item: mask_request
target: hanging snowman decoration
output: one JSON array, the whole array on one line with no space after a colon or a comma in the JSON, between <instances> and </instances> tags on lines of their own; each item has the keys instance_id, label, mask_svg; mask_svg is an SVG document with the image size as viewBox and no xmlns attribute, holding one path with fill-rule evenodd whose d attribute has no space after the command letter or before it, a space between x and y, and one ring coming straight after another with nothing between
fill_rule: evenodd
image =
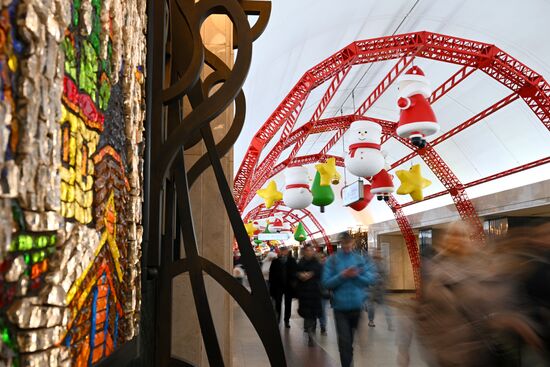
<instances>
[{"instance_id":1,"label":"hanging snowman decoration","mask_svg":"<svg viewBox=\"0 0 550 367\"><path fill-rule=\"evenodd\" d=\"M380 150L382 129L379 124L369 121L360 120L352 123L346 135L346 140L349 144L349 151L345 158L345 164L348 171L353 174L359 177L371 177L375 175L384 168L384 158Z\"/></svg>"},{"instance_id":2,"label":"hanging snowman decoration","mask_svg":"<svg viewBox=\"0 0 550 367\"><path fill-rule=\"evenodd\" d=\"M307 168L302 166L298 166L287 168L285 172L285 190L283 194L283 201L286 206L293 209L304 209L311 205L313 198L309 185L309 177Z\"/></svg>"},{"instance_id":3,"label":"hanging snowman decoration","mask_svg":"<svg viewBox=\"0 0 550 367\"><path fill-rule=\"evenodd\" d=\"M420 148L424 148L427 144L425 138L438 132L440 128L435 115L428 99L432 92L431 86L423 71L417 66L413 66L400 78L398 86L399 92L399 97L397 103L400 110L400 116L396 132L401 137L410 140L412 144Z\"/></svg>"}]
</instances>

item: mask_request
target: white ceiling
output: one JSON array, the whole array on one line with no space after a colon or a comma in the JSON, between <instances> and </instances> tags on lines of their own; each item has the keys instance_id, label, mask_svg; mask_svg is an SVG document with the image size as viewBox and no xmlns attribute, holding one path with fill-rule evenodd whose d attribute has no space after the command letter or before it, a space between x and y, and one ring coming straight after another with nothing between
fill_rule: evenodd
<instances>
[{"instance_id":1,"label":"white ceiling","mask_svg":"<svg viewBox=\"0 0 550 367\"><path fill-rule=\"evenodd\" d=\"M426 30L494 44L550 80L550 21L550 1L546 0L418 0L347 0L343 1L313 0L272 0L272 15L266 31L254 44L252 65L244 88L247 98L247 113L245 125L234 151L236 172L253 135L261 126L305 71L353 41L395 34ZM550 155L550 134L521 99L517 100L489 117L437 146L436 150L450 166L460 180L465 183ZM510 93L506 88L481 72L477 71L458 87L436 102L433 107L444 133ZM390 61L354 67L322 116L324 118L353 112L352 89L356 107L363 101L396 61ZM310 208L329 234L363 223L367 224L393 218L393 214L384 203L374 202L363 212L357 213L341 205L337 200L321 215L316 207ZM546 165L468 189L468 195L475 197L550 178L550 167ZM458 66L425 59L417 59L414 63L422 68L434 86L438 86L457 70ZM396 88L394 84L368 111L369 116L396 121L399 114L395 106ZM311 92L295 128L308 121L328 86L328 82ZM298 155L318 153L334 133L324 133L309 137ZM404 208L406 215L453 202L448 195ZM391 138L384 146L389 162L393 162L411 151ZM423 164L423 174L434 183L424 191L426 195L443 190L443 186L418 157L410 161ZM329 154L342 155L344 145L340 141ZM264 150L263 158L277 140L277 135ZM253 208L261 202L257 196L247 208ZM276 178L279 188L284 185L282 174ZM281 156L279 162L287 157L291 149L287 149ZM410 198L397 196L398 202L407 202ZM410 168L410 162L399 168ZM315 169L310 168L312 178Z\"/></svg>"}]
</instances>

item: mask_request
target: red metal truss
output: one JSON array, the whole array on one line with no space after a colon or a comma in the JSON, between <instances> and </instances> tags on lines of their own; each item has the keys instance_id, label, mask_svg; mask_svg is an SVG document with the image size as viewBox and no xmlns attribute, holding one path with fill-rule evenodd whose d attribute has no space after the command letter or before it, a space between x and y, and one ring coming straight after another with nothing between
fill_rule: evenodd
<instances>
[{"instance_id":1,"label":"red metal truss","mask_svg":"<svg viewBox=\"0 0 550 367\"><path fill-rule=\"evenodd\" d=\"M484 233L482 224L472 203L467 194L463 185L458 178L446 163L430 144L425 147L426 148L415 150L438 179L445 187L452 198L459 214L461 218L472 226L476 231L476 235L480 240L484 240ZM412 150L417 149L409 141L395 135L396 139L408 147Z\"/></svg>"},{"instance_id":2,"label":"red metal truss","mask_svg":"<svg viewBox=\"0 0 550 367\"><path fill-rule=\"evenodd\" d=\"M306 126L304 132L296 142L288 158L288 161L292 161L305 142L311 129L317 121L319 121L323 113L341 85L343 81L351 69L351 65L347 65L341 72L336 74L326 91L311 118L305 125ZM258 177L257 185L261 187L265 183L264 178L266 180L269 175ZM278 142L283 148L281 152L284 148L284 143L286 139Z\"/></svg>"},{"instance_id":3,"label":"red metal truss","mask_svg":"<svg viewBox=\"0 0 550 367\"><path fill-rule=\"evenodd\" d=\"M357 109L353 115L365 115L365 114L385 91L390 87L412 62L414 60L414 56L402 56L399 60L385 76L361 105ZM320 154L327 154L332 148L341 138L345 134L347 127L339 128L326 145L321 149Z\"/></svg>"},{"instance_id":4,"label":"red metal truss","mask_svg":"<svg viewBox=\"0 0 550 367\"><path fill-rule=\"evenodd\" d=\"M465 184L462 186L466 189L475 186L497 179L533 168L546 164L550 163L550 157L546 157L541 159L537 160L503 171L480 179ZM438 197L448 194L448 190L444 190L425 197L423 201L429 200ZM401 207L406 207L417 203L419 202L412 201L401 204Z\"/></svg>"},{"instance_id":5,"label":"red metal truss","mask_svg":"<svg viewBox=\"0 0 550 367\"><path fill-rule=\"evenodd\" d=\"M279 173L284 170L284 168L293 166L297 166L309 164L316 163L323 159L336 158L336 165L343 167L344 165L344 160L342 157L330 155L312 154L314 155L308 155L296 157L291 161L287 159L274 167L273 172L272 171L273 176Z\"/></svg>"},{"instance_id":6,"label":"red metal truss","mask_svg":"<svg viewBox=\"0 0 550 367\"><path fill-rule=\"evenodd\" d=\"M516 100L520 97L517 94L513 93L498 101L479 113L453 128L427 144L429 145L425 148L432 148L451 137L480 121ZM392 169L399 166L413 158L418 154L415 150L413 152L395 162L391 166Z\"/></svg>"},{"instance_id":7,"label":"red metal truss","mask_svg":"<svg viewBox=\"0 0 550 367\"><path fill-rule=\"evenodd\" d=\"M421 281L420 264L420 259L419 250L415 235L408 219L403 212L401 206L392 195L387 203L394 214L397 223L400 229L405 241L409 256L412 265L414 281L416 289L419 290Z\"/></svg>"},{"instance_id":8,"label":"red metal truss","mask_svg":"<svg viewBox=\"0 0 550 367\"><path fill-rule=\"evenodd\" d=\"M517 99L522 98L544 125L550 130L550 86L543 77L494 45L430 32L416 32L354 42L307 71L254 137L235 178L234 194L240 210L243 211L254 195L256 190L270 178L288 166L313 163L328 157L327 153L338 141L352 122L360 118L370 119L383 125L383 143L393 136L405 144L414 151L393 164L392 169L418 154L445 186L446 191L428 196L428 198L450 193L462 218L473 222L477 227L481 228L474 208L464 190L471 185L489 181L531 167L525 165L463 185L434 149L436 145L474 124ZM395 135L395 122L364 116L369 108L414 57L420 57L460 65L458 70L432 93L429 102L434 103L477 70L482 71L512 91L513 93L432 141L426 148L419 150ZM322 113L343 81L352 65L376 62L398 58L398 62L353 115L321 119ZM332 78L331 83L310 121L295 131L291 131L299 112L311 90ZM309 135L335 131L334 137L316 154L298 156L300 148ZM397 207L394 202L392 207L404 236L410 238L412 231L400 209L410 203ZM280 139L261 165L257 165L262 151L283 125L285 128ZM293 148L286 161L274 166L283 150ZM531 163L537 165L549 163L544 159ZM260 213L253 210L246 215L252 217ZM338 165L343 165L342 157L336 157ZM279 206L272 209L278 211Z\"/></svg>"},{"instance_id":9,"label":"red metal truss","mask_svg":"<svg viewBox=\"0 0 550 367\"><path fill-rule=\"evenodd\" d=\"M279 213L283 213L283 220L291 224L292 225L298 222L302 222L307 233L311 240L316 244L319 244L313 236L320 233L329 252L332 252L331 242L323 227L311 212L306 209L298 210L289 208L278 204L276 212ZM243 220L244 222L248 222L249 220L262 219L268 218L274 215L273 210L265 208L264 203L250 210ZM302 221L306 218L310 220L314 227L315 231L311 231L307 224ZM291 217L292 221L287 218ZM298 216L301 212L302 216Z\"/></svg>"},{"instance_id":10,"label":"red metal truss","mask_svg":"<svg viewBox=\"0 0 550 367\"><path fill-rule=\"evenodd\" d=\"M464 80L477 69L468 66L464 66L461 68L448 79L437 88L433 91L429 99L430 104L432 104L446 94Z\"/></svg>"},{"instance_id":11,"label":"red metal truss","mask_svg":"<svg viewBox=\"0 0 550 367\"><path fill-rule=\"evenodd\" d=\"M280 128L288 119L292 118L296 120L312 88L314 79L310 74L306 73L289 93L258 131L253 138L245 155L234 180L234 195L239 208L243 209L243 202L250 193L249 189L252 178L255 174L255 169L259 159L261 152L265 146L274 136ZM292 129L290 127L289 134Z\"/></svg>"}]
</instances>

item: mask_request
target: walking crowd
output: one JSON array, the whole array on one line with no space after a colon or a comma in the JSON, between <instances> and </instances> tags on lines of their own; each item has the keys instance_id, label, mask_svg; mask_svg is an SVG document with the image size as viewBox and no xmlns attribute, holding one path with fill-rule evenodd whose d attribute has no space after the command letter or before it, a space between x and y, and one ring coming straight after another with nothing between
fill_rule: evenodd
<instances>
[{"instance_id":1,"label":"walking crowd","mask_svg":"<svg viewBox=\"0 0 550 367\"><path fill-rule=\"evenodd\" d=\"M417 339L422 358L429 367L537 367L550 366L550 226L513 232L482 247L473 238L470 228L462 222L448 229L444 240L434 247L433 255L422 259L422 288L417 297L388 301L393 307L401 310L398 324L392 320L392 313L385 299L387 275L380 253L374 253L372 257L355 250L353 238L346 232L340 235L341 248L334 254L328 257L307 245L303 247L301 258L297 261L287 247L279 247L279 254L269 253L261 266L272 299L278 322L289 328L293 298L298 298L298 313L303 319L303 328L308 346L314 346L317 325L322 336L327 334L327 313L329 305L333 310L341 367L353 366L354 338L362 316L368 314L368 327L375 327L374 318L376 308L383 310L389 332L396 329L397 353L396 367L408 367L413 336Z\"/></svg>"},{"instance_id":2,"label":"walking crowd","mask_svg":"<svg viewBox=\"0 0 550 367\"><path fill-rule=\"evenodd\" d=\"M292 299L297 297L299 304L298 313L304 320L303 328L309 346L314 346L314 336L319 323L321 336L327 333L327 310L329 302L333 309L339 350L342 367L350 367L353 359L353 346L354 336L366 303L369 299L369 287L380 287L377 292L381 292L381 274L373 261L354 250L354 239L346 232L340 235L341 250L328 258L323 254L318 255L312 246L304 246L301 259L297 262L286 247L279 247L279 256L273 260L273 254L264 260L263 269L273 302L278 322L283 318L285 327L290 329ZM369 317L374 317L374 298L369 312ZM369 326L375 326L370 321Z\"/></svg>"}]
</instances>

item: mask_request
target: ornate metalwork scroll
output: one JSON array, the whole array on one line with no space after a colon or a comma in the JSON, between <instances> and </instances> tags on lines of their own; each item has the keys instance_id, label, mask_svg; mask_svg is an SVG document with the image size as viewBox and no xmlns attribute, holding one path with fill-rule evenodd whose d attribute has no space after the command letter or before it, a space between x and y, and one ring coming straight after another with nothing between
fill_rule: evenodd
<instances>
[{"instance_id":1,"label":"ornate metalwork scroll","mask_svg":"<svg viewBox=\"0 0 550 367\"><path fill-rule=\"evenodd\" d=\"M190 366L188 362L178 360L171 356L172 279L177 275L188 272L207 357L211 366L223 366L224 362L217 338L204 281L204 273L208 274L234 298L248 317L259 335L273 366L286 366L284 351L264 280L221 165L220 158L228 152L239 134L244 121L245 100L242 88L251 61L252 43L264 30L270 14L270 3L261 1L213 0L173 0L168 2L152 1L149 8L147 89L148 99L147 146L145 174L144 237L147 266L149 277L148 284L154 283L155 297L149 295L150 303L155 302L155 315L144 316L154 334L149 340L154 343L153 354L148 357L149 362L157 366L175 365ZM190 186L210 164L213 169L226 211L239 246L242 264L247 271L251 292L242 286L228 273L202 256L198 250L189 194ZM230 18L234 26L234 46L239 49L232 69L205 48L200 35L201 26L206 18L213 14L224 14ZM210 125L211 121L225 111L234 102L235 114L232 125L224 138L216 146ZM203 140L208 153L200 158L186 173L184 151ZM199 77L205 64L214 71L204 80ZM258 20L251 29L247 15L258 15ZM191 111L183 110L184 96L190 101ZM182 243L187 258L181 258L180 247Z\"/></svg>"}]
</instances>

